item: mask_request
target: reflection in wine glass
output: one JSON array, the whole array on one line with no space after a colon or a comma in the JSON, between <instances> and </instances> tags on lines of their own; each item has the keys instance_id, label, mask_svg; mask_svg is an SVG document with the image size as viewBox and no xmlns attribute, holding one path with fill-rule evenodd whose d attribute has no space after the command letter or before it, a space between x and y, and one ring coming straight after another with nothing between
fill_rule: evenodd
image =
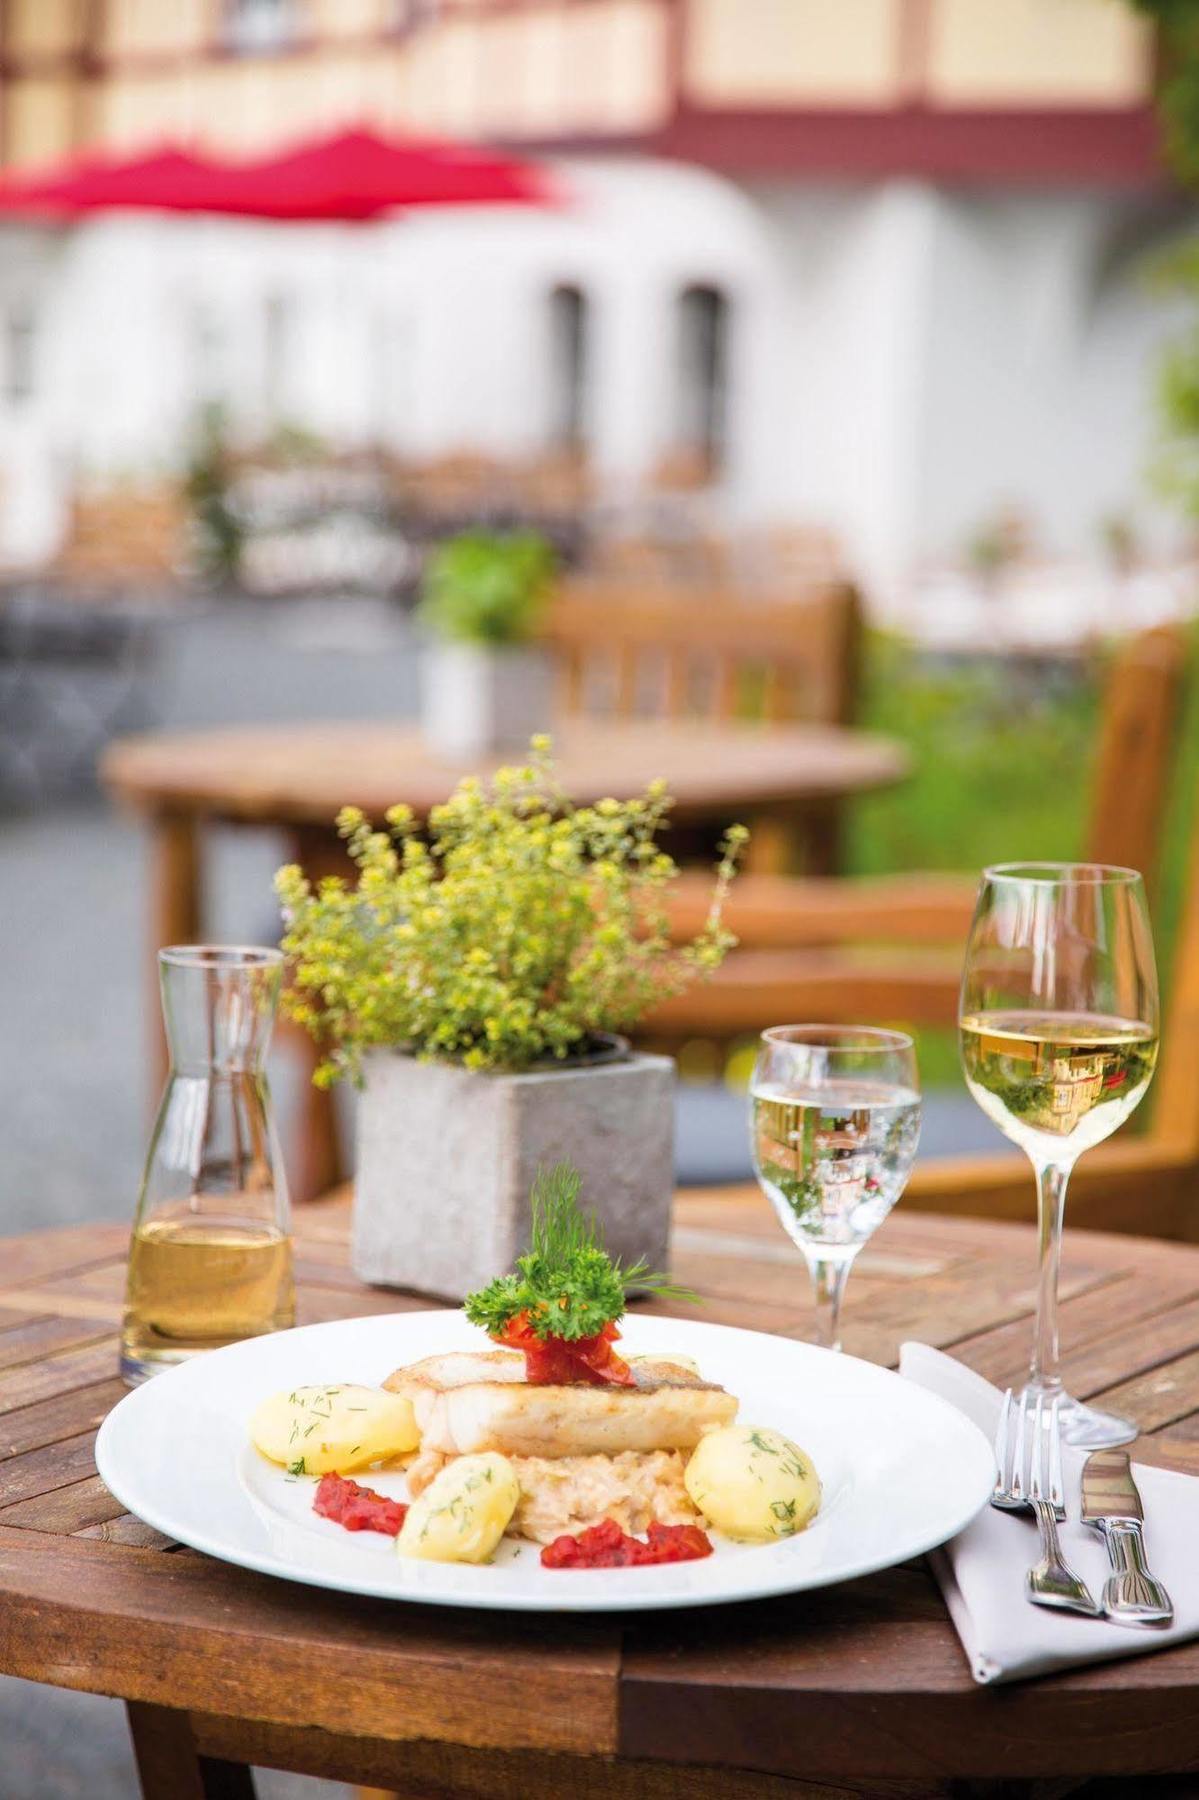
<instances>
[{"instance_id":1,"label":"reflection in wine glass","mask_svg":"<svg viewBox=\"0 0 1199 1800\"><path fill-rule=\"evenodd\" d=\"M751 1084L751 1147L756 1175L786 1231L808 1261L816 1295L819 1342L839 1350L839 1312L846 1281L856 1253L891 1210L907 1182L917 1146L921 1108L914 1049L910 1036L868 1027L778 1026L763 1033Z\"/></svg>"},{"instance_id":2,"label":"reflection in wine glass","mask_svg":"<svg viewBox=\"0 0 1199 1800\"><path fill-rule=\"evenodd\" d=\"M1064 1202L1069 1175L1078 1156L1113 1133L1138 1105L1152 1079L1158 1048L1158 998L1152 939L1142 879L1135 871L1095 864L999 865L984 872L966 956L959 1016L961 1053L968 1087L983 1111L1031 1157L1038 1185L1040 1268L1035 1339L1026 1393L1057 1401L1065 1440L1087 1448L1127 1442L1137 1434L1131 1421L1087 1407L1063 1392L1059 1369L1057 1294Z\"/></svg>"}]
</instances>

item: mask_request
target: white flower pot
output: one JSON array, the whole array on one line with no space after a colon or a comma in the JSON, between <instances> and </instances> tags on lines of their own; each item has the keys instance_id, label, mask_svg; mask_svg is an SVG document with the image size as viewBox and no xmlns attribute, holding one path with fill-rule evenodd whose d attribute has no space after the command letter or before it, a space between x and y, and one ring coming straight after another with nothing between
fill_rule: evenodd
<instances>
[{"instance_id":1,"label":"white flower pot","mask_svg":"<svg viewBox=\"0 0 1199 1800\"><path fill-rule=\"evenodd\" d=\"M541 646L491 646L444 641L430 645L424 655L421 686L421 713L423 734L431 749L455 762L496 752L526 749L531 735L550 730L553 708L553 664L548 652Z\"/></svg>"},{"instance_id":2,"label":"white flower pot","mask_svg":"<svg viewBox=\"0 0 1199 1800\"><path fill-rule=\"evenodd\" d=\"M457 1300L506 1270L529 1243L529 1192L539 1168L567 1159L581 1171L583 1207L597 1213L610 1251L628 1263L643 1255L654 1269L666 1268L673 1177L673 1062L668 1057L637 1054L624 1060L517 1074L477 1073L396 1053L376 1052L364 1059L365 1090L359 1098L358 1159L353 1216L352 1265L359 1278Z\"/></svg>"}]
</instances>

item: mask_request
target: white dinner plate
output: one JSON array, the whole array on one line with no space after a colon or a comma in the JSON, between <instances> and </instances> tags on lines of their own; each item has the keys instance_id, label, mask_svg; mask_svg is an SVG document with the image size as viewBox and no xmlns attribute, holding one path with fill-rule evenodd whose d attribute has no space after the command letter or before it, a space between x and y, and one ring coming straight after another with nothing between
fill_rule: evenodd
<instances>
[{"instance_id":1,"label":"white dinner plate","mask_svg":"<svg viewBox=\"0 0 1199 1800\"><path fill-rule=\"evenodd\" d=\"M379 1383L396 1367L439 1352L487 1346L460 1314L442 1311L366 1317L299 1328L213 1351L158 1376L124 1398L102 1424L95 1449L99 1474L121 1504L159 1531L211 1556L267 1574L337 1590L432 1604L537 1611L598 1611L692 1606L750 1599L827 1585L894 1565L940 1544L963 1529L989 1497L994 1470L991 1448L977 1427L943 1400L877 1366L798 1342L707 1323L631 1315L621 1325L626 1354L672 1351L694 1357L703 1375L740 1397L740 1421L777 1428L808 1452L824 1485L822 1507L811 1527L793 1538L761 1546L736 1545L714 1536L715 1555L689 1563L610 1570L543 1570L536 1545L505 1539L490 1566L449 1565L398 1557L393 1540L376 1533L351 1533L313 1513L314 1480L290 1477L260 1456L248 1438L248 1422L259 1401L276 1390L336 1382ZM407 1497L403 1474L370 1472L356 1479L397 1499Z\"/></svg>"}]
</instances>

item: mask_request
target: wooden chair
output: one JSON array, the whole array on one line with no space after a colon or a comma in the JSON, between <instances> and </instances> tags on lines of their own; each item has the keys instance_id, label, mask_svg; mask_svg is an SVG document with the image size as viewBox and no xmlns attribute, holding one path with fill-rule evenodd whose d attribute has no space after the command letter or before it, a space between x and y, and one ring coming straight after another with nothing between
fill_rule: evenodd
<instances>
[{"instance_id":1,"label":"wooden chair","mask_svg":"<svg viewBox=\"0 0 1199 1800\"><path fill-rule=\"evenodd\" d=\"M736 884L727 917L741 944L715 976L658 1008L645 1023L643 1037L655 1045L749 1037L778 1020L901 1021L919 1026L955 1027L962 956L974 906L977 876L915 874L864 880L795 881L784 877L744 877ZM1187 899L1176 952L1163 1056L1153 1095L1151 1129L1091 1152L1078 1166L1070 1194L1074 1222L1199 1240L1199 831L1196 827ZM1173 739L1185 669L1186 645L1178 630L1161 628L1131 640L1113 665L1105 698L1085 855L1093 859L1155 871L1168 789ZM1002 1153L925 1165L918 1169L903 1202L942 1211L1023 1217L1031 1188L1026 1158ZM703 921L710 884L703 876L681 876L673 902L673 926L681 937L692 935ZM1128 1203L1128 1180L1146 1177L1135 1211Z\"/></svg>"},{"instance_id":2,"label":"wooden chair","mask_svg":"<svg viewBox=\"0 0 1199 1800\"><path fill-rule=\"evenodd\" d=\"M850 721L858 684L861 614L858 591L844 580L822 584L800 598L786 601L745 600L725 589L689 589L672 592L621 583L582 581L565 583L550 614L545 635L560 661L564 710L572 715L598 711L624 718L648 713L677 719L690 716L725 721L742 716L772 723L803 721L844 724Z\"/></svg>"},{"instance_id":3,"label":"wooden chair","mask_svg":"<svg viewBox=\"0 0 1199 1800\"><path fill-rule=\"evenodd\" d=\"M162 483L152 486L77 491L72 499L68 535L55 564L55 572L69 581L103 583L126 587L173 581L185 549L187 509L183 494L176 483Z\"/></svg>"}]
</instances>

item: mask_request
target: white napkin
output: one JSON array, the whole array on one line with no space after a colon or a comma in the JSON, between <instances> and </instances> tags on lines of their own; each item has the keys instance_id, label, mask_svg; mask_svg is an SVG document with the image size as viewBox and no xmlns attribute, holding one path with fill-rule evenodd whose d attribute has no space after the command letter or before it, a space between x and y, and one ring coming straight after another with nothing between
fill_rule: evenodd
<instances>
[{"instance_id":1,"label":"white napkin","mask_svg":"<svg viewBox=\"0 0 1199 1800\"><path fill-rule=\"evenodd\" d=\"M961 1534L929 1558L976 1681L989 1684L1023 1679L1066 1667L1144 1653L1199 1635L1199 1557L1194 1552L1199 1521L1199 1478L1134 1463L1134 1476L1144 1504L1147 1560L1172 1597L1176 1616L1170 1628L1132 1628L1032 1605L1025 1599L1024 1576L1039 1554L1038 1530L1033 1515L1005 1513L987 1505ZM927 1345L911 1342L901 1346L900 1373L957 1406L992 1439L998 1420L1002 1394L981 1376ZM1058 1528L1065 1559L1099 1599L1108 1570L1107 1550L1100 1534L1079 1521L1083 1451L1062 1447L1068 1518Z\"/></svg>"}]
</instances>

